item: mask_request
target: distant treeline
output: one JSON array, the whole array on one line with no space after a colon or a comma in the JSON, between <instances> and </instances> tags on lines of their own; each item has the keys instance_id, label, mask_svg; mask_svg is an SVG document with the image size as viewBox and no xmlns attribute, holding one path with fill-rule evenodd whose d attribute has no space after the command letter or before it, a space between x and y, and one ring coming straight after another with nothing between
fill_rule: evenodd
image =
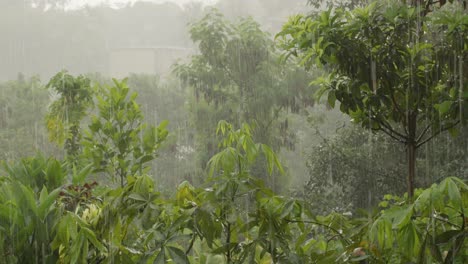
<instances>
[{"instance_id":1,"label":"distant treeline","mask_svg":"<svg viewBox=\"0 0 468 264\"><path fill-rule=\"evenodd\" d=\"M101 6L71 11L64 11L62 7L65 0L45 1L35 1L35 5L25 1L1 0L0 5L0 80L9 80L16 79L19 72L29 76L37 74L44 79L50 78L55 72L66 69L74 73L81 73L100 72L105 74L109 72L109 51L116 48L141 47L159 47L163 46L190 47L192 44L189 37L187 25L201 16L205 7L199 3L192 3L182 7L173 3L160 4L145 2L139 2L117 10L107 6ZM301 5L305 5L305 1L296 0L285 3L279 0L271 1L264 0L248 1L221 0L215 7L219 9L229 17L235 17L239 15L253 15L260 20L267 30L276 31L289 14L293 12Z\"/></svg>"}]
</instances>

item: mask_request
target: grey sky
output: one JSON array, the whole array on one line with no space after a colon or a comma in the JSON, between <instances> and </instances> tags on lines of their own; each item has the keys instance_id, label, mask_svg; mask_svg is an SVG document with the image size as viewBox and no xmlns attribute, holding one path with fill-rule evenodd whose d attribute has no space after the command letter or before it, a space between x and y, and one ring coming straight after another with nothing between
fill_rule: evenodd
<instances>
[{"instance_id":1,"label":"grey sky","mask_svg":"<svg viewBox=\"0 0 468 264\"><path fill-rule=\"evenodd\" d=\"M143 0L71 0L70 3L69 8L74 9L82 7L86 5L92 5L90 6L98 5L103 3L107 3L111 6L116 7L130 3L134 3ZM197 2L201 2L205 4L212 4L218 1L216 0L145 0L143 1L160 3L165 2L172 2L178 4L182 6L187 3L190 2L196 1Z\"/></svg>"}]
</instances>

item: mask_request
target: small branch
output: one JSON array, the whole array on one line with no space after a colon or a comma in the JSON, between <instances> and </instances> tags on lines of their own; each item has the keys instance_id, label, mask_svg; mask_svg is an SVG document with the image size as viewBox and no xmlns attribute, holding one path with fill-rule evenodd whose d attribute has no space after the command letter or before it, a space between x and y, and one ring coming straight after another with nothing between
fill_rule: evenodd
<instances>
[{"instance_id":1,"label":"small branch","mask_svg":"<svg viewBox=\"0 0 468 264\"><path fill-rule=\"evenodd\" d=\"M431 126L429 124L420 135L417 139L416 142L419 142L425 135Z\"/></svg>"},{"instance_id":2,"label":"small branch","mask_svg":"<svg viewBox=\"0 0 468 264\"><path fill-rule=\"evenodd\" d=\"M378 124L380 124L386 128L392 133L402 138L402 139L406 139L406 136L398 132L394 129L388 124L380 120L376 119L374 120L380 123Z\"/></svg>"},{"instance_id":3,"label":"small branch","mask_svg":"<svg viewBox=\"0 0 468 264\"><path fill-rule=\"evenodd\" d=\"M447 264L453 263L453 261L457 254L462 248L462 247L464 243L465 237L468 237L465 232L465 234L459 235L455 240L454 244L451 248L451 249L448 253L446 258L445 259L444 263ZM463 210L463 206L461 215L462 219L462 225L463 226L459 227L461 232L465 230L465 216Z\"/></svg>"},{"instance_id":4,"label":"small branch","mask_svg":"<svg viewBox=\"0 0 468 264\"><path fill-rule=\"evenodd\" d=\"M331 230L336 233L337 237L338 236L349 244L351 244L352 241L343 236L343 235L341 232L330 226L319 222L307 220L298 220L284 219L286 222L291 223L301 223L314 224L320 226L325 227Z\"/></svg>"},{"instance_id":5,"label":"small branch","mask_svg":"<svg viewBox=\"0 0 468 264\"><path fill-rule=\"evenodd\" d=\"M404 140L393 135L392 132L385 130L384 127L381 127L380 130L395 140L401 143L406 144L406 143L406 138L404 138L405 140Z\"/></svg>"},{"instance_id":6,"label":"small branch","mask_svg":"<svg viewBox=\"0 0 468 264\"><path fill-rule=\"evenodd\" d=\"M439 135L441 133L447 130L456 126L460 123L459 119L458 121L448 126L444 127L431 136L425 140L421 142L417 142L416 148L418 148L431 140L435 137Z\"/></svg>"},{"instance_id":7,"label":"small branch","mask_svg":"<svg viewBox=\"0 0 468 264\"><path fill-rule=\"evenodd\" d=\"M192 238L190 244L185 253L185 255L188 255L193 247L194 245L194 241L195 243L196 237L197 237L195 233L193 233Z\"/></svg>"},{"instance_id":8,"label":"small branch","mask_svg":"<svg viewBox=\"0 0 468 264\"><path fill-rule=\"evenodd\" d=\"M456 224L452 223L446 219L442 218L443 217L434 216L434 219L441 221L449 225L458 229L462 228Z\"/></svg>"},{"instance_id":9,"label":"small branch","mask_svg":"<svg viewBox=\"0 0 468 264\"><path fill-rule=\"evenodd\" d=\"M464 212L463 207L461 207L462 213L461 211L461 215L460 215L463 221L462 220L462 225L461 229L464 230L466 226L465 216Z\"/></svg>"},{"instance_id":10,"label":"small branch","mask_svg":"<svg viewBox=\"0 0 468 264\"><path fill-rule=\"evenodd\" d=\"M265 131L269 129L275 119L273 118L272 117L264 127L264 129Z\"/></svg>"},{"instance_id":11,"label":"small branch","mask_svg":"<svg viewBox=\"0 0 468 264\"><path fill-rule=\"evenodd\" d=\"M327 138L326 138L322 135L317 127L314 127L316 131L315 135L317 135L323 140L325 144L329 145L328 142Z\"/></svg>"},{"instance_id":12,"label":"small branch","mask_svg":"<svg viewBox=\"0 0 468 264\"><path fill-rule=\"evenodd\" d=\"M331 241L337 237L341 235L339 234L335 234L337 235L334 235L328 239L327 239L325 251L326 252L328 251L328 247L330 242Z\"/></svg>"}]
</instances>

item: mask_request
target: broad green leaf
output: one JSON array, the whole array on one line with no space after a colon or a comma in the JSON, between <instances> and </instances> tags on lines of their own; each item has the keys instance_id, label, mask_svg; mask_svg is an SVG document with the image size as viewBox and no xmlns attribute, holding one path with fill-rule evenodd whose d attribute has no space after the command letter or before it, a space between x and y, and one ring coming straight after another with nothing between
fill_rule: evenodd
<instances>
[{"instance_id":1,"label":"broad green leaf","mask_svg":"<svg viewBox=\"0 0 468 264\"><path fill-rule=\"evenodd\" d=\"M88 165L81 169L78 173L74 174L73 173L72 182L74 185L83 184L86 178L92 171L94 169L93 164L88 164Z\"/></svg>"},{"instance_id":2,"label":"broad green leaf","mask_svg":"<svg viewBox=\"0 0 468 264\"><path fill-rule=\"evenodd\" d=\"M154 264L165 264L166 262L165 251L163 247L160 252L158 254L154 262Z\"/></svg>"},{"instance_id":3,"label":"broad green leaf","mask_svg":"<svg viewBox=\"0 0 468 264\"><path fill-rule=\"evenodd\" d=\"M460 236L462 235L466 235L466 231L460 230L449 230L447 231L437 235L434 240L434 242L436 245L441 244L445 244L451 242L452 242Z\"/></svg>"},{"instance_id":4,"label":"broad green leaf","mask_svg":"<svg viewBox=\"0 0 468 264\"><path fill-rule=\"evenodd\" d=\"M128 198L136 201L146 202L149 200L141 195L142 194L136 193L132 193L127 197L130 197Z\"/></svg>"},{"instance_id":5,"label":"broad green leaf","mask_svg":"<svg viewBox=\"0 0 468 264\"><path fill-rule=\"evenodd\" d=\"M451 101L445 101L439 104L436 104L434 107L438 110L441 115L448 113L448 112L452 106L453 102Z\"/></svg>"},{"instance_id":6,"label":"broad green leaf","mask_svg":"<svg viewBox=\"0 0 468 264\"><path fill-rule=\"evenodd\" d=\"M21 184L17 185L19 186L21 193L18 193L18 195L21 195L22 193L22 198L24 198L25 199L27 204L24 206L27 206L37 217L38 211L38 210L35 199L33 190L30 188ZM25 205L20 205L23 206ZM28 208L23 208L26 209Z\"/></svg>"},{"instance_id":7,"label":"broad green leaf","mask_svg":"<svg viewBox=\"0 0 468 264\"><path fill-rule=\"evenodd\" d=\"M398 207L394 207L389 209L385 211L384 216L386 218L391 219L393 224L393 228L397 228L399 229L407 225L410 221L413 214L413 205L404 205L406 206Z\"/></svg>"},{"instance_id":8,"label":"broad green leaf","mask_svg":"<svg viewBox=\"0 0 468 264\"><path fill-rule=\"evenodd\" d=\"M179 264L189 263L189 261L185 253L180 249L176 247L170 246L166 247L166 248L170 256L175 263Z\"/></svg>"},{"instance_id":9,"label":"broad green leaf","mask_svg":"<svg viewBox=\"0 0 468 264\"><path fill-rule=\"evenodd\" d=\"M43 203L48 195L48 192L46 186L43 186L43 187L40 193L39 200L40 203Z\"/></svg>"},{"instance_id":10,"label":"broad green leaf","mask_svg":"<svg viewBox=\"0 0 468 264\"><path fill-rule=\"evenodd\" d=\"M86 227L82 226L81 225L81 229L84 233L86 237L100 252L105 253L107 251L103 244L97 240L96 235L92 230Z\"/></svg>"},{"instance_id":11,"label":"broad green leaf","mask_svg":"<svg viewBox=\"0 0 468 264\"><path fill-rule=\"evenodd\" d=\"M61 191L62 191L61 188L57 188L49 194L48 195L44 195L44 197L40 204L38 208L38 216L43 222L45 219L46 218L51 206L56 200ZM42 191L41 194L42 196Z\"/></svg>"},{"instance_id":12,"label":"broad green leaf","mask_svg":"<svg viewBox=\"0 0 468 264\"><path fill-rule=\"evenodd\" d=\"M420 248L420 241L419 236L417 230L415 226L412 222L408 222L406 225L402 226L398 229L398 235L399 245L406 254L411 257L413 256L417 256L418 252Z\"/></svg>"},{"instance_id":13,"label":"broad green leaf","mask_svg":"<svg viewBox=\"0 0 468 264\"><path fill-rule=\"evenodd\" d=\"M446 180L448 196L449 196L451 202L457 207L461 206L462 201L461 199L461 195L457 185L455 184L456 183L449 178Z\"/></svg>"},{"instance_id":14,"label":"broad green leaf","mask_svg":"<svg viewBox=\"0 0 468 264\"><path fill-rule=\"evenodd\" d=\"M443 263L443 258L439 248L434 242L434 238L429 234L427 234L426 241L432 257L437 261L438 261L441 263Z\"/></svg>"},{"instance_id":15,"label":"broad green leaf","mask_svg":"<svg viewBox=\"0 0 468 264\"><path fill-rule=\"evenodd\" d=\"M215 249L210 253L214 254L223 254L233 249L237 246L237 243L233 242L227 244L225 244Z\"/></svg>"}]
</instances>

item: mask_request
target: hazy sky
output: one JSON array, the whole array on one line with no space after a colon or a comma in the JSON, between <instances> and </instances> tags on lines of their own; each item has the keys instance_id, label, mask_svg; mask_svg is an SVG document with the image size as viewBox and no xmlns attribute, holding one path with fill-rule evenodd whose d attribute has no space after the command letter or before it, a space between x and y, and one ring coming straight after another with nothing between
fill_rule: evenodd
<instances>
[{"instance_id":1,"label":"hazy sky","mask_svg":"<svg viewBox=\"0 0 468 264\"><path fill-rule=\"evenodd\" d=\"M201 2L207 4L212 4L218 1L216 0L71 0L69 8L73 9L82 7L86 5L92 5L90 6L98 5L102 3L107 3L112 6L116 7L130 3L134 3L138 1L143 1L160 3L165 2L171 2L176 3L182 6L183 4L194 1L199 2Z\"/></svg>"}]
</instances>

